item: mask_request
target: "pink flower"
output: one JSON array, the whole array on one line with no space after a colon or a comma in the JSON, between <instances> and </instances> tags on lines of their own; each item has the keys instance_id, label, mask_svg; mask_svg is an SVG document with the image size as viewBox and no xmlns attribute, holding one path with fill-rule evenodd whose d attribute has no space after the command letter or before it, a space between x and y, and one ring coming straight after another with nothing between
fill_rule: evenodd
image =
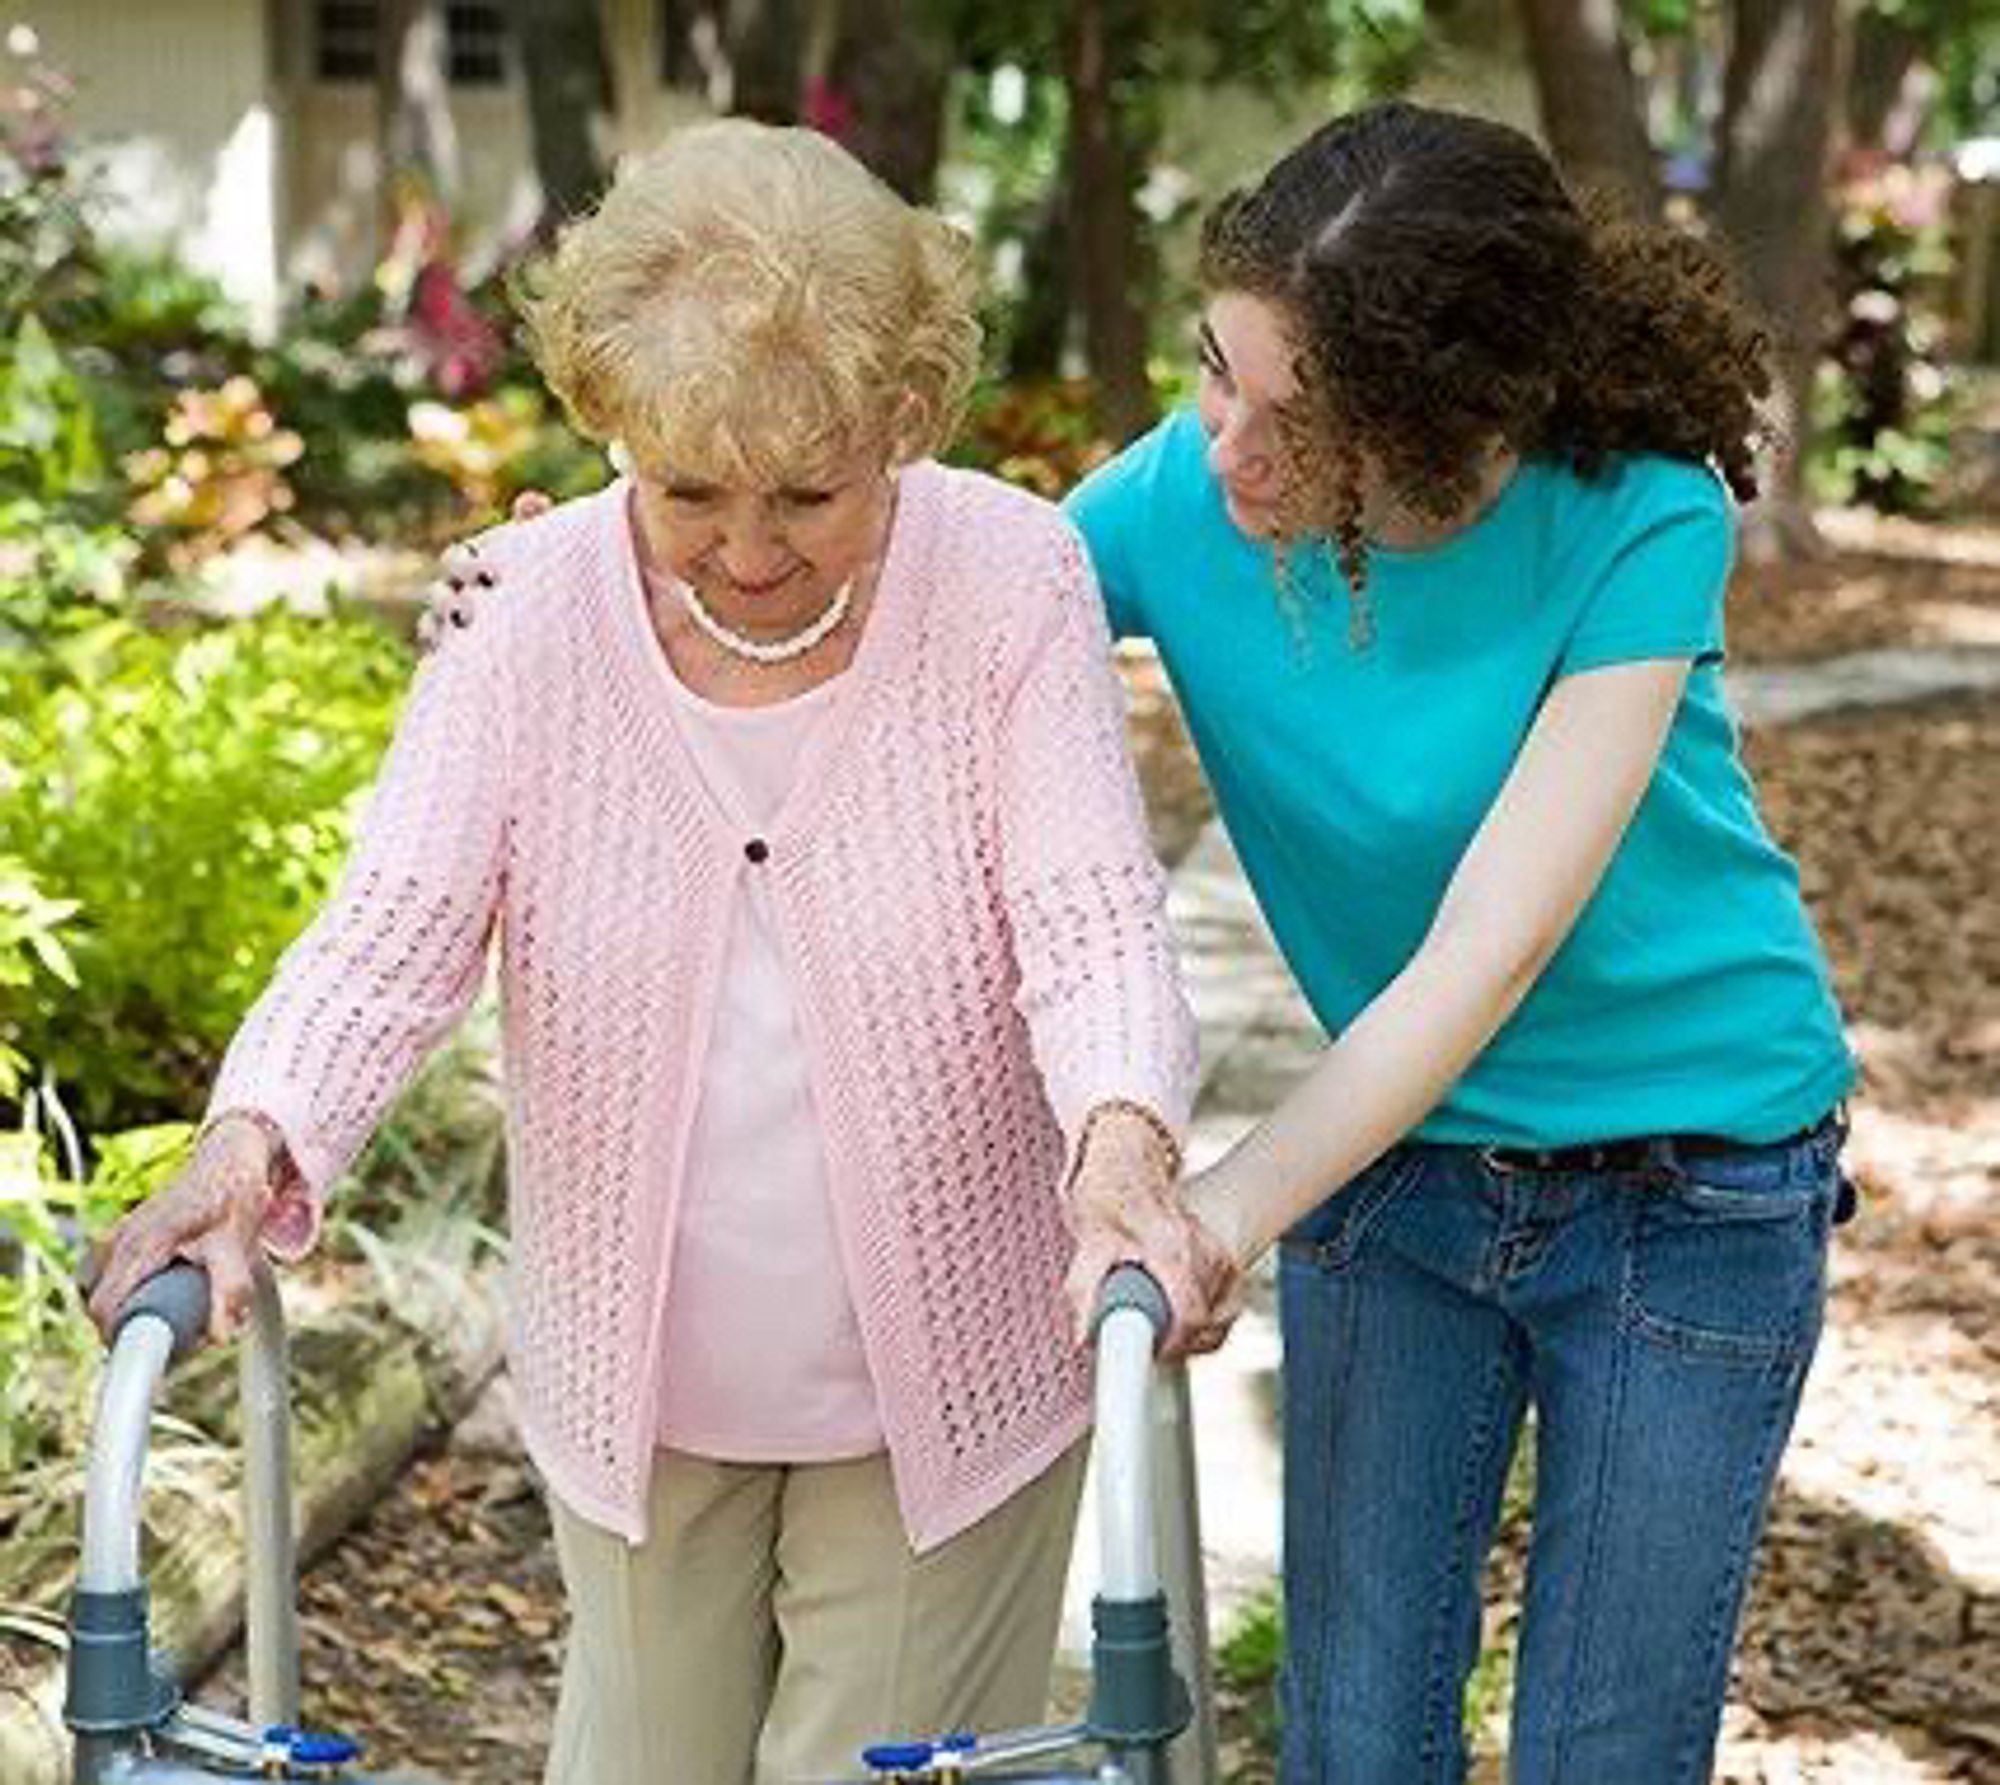
<instances>
[{"instance_id":1,"label":"pink flower","mask_svg":"<svg viewBox=\"0 0 2000 1785\"><path fill-rule=\"evenodd\" d=\"M850 143L859 121L857 107L848 95L823 76L815 76L806 81L801 107L801 122L844 145Z\"/></svg>"}]
</instances>

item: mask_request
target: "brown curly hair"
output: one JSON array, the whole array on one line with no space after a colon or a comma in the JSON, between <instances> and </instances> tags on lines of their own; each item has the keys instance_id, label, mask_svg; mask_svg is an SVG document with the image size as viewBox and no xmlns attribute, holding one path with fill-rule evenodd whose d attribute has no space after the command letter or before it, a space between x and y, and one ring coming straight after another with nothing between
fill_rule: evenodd
<instances>
[{"instance_id":1,"label":"brown curly hair","mask_svg":"<svg viewBox=\"0 0 2000 1785\"><path fill-rule=\"evenodd\" d=\"M1600 476L1620 454L1648 452L1713 464L1741 500L1755 496L1761 403L1771 389L1771 336L1738 295L1725 262L1711 246L1672 227L1631 219L1607 199L1576 200L1542 150L1520 131L1477 117L1392 101L1333 120L1278 162L1256 186L1229 193L1205 220L1199 277L1209 292L1243 292L1277 303L1297 330L1301 397L1282 414L1293 514L1301 530L1331 535L1351 584L1363 580L1362 454L1419 513L1443 521L1465 512L1495 443Z\"/></svg>"}]
</instances>

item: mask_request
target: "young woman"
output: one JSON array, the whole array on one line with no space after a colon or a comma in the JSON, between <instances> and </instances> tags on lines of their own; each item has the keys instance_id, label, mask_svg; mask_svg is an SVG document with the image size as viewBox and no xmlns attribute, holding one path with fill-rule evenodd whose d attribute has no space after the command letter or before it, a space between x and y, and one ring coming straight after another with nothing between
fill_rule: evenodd
<instances>
[{"instance_id":1,"label":"young woman","mask_svg":"<svg viewBox=\"0 0 2000 1785\"><path fill-rule=\"evenodd\" d=\"M1766 345L1709 251L1678 234L1586 215L1530 140L1494 123L1395 103L1333 122L1216 210L1204 235L1200 398L1097 473L1072 499L1118 631L1158 642L1226 821L1284 954L1333 1039L1315 1072L1257 1131L1186 1189L1187 1207L1244 1265L1279 1243L1286 1443L1284 1769L1287 1785L1438 1785L1463 1778L1462 1687L1479 1645L1481 1573L1523 1413L1536 1412L1535 1508L1511 1746L1515 1785L1682 1785L1708 1776L1749 1563L1819 1328L1851 1062L1793 867L1762 828L1722 697L1723 601L1738 502L1754 494L1753 437ZM1166 1222L1099 1205L1071 1273L1080 1298L1115 1257L1155 1255ZM1227 1293L1183 1317L1212 1334L1229 1316Z\"/></svg>"}]
</instances>

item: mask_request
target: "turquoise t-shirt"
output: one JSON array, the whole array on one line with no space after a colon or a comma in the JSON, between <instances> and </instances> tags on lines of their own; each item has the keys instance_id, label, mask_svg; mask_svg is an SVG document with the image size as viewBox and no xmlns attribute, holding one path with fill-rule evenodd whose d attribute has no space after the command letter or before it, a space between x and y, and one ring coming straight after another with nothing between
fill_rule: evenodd
<instances>
[{"instance_id":1,"label":"turquoise t-shirt","mask_svg":"<svg viewBox=\"0 0 2000 1785\"><path fill-rule=\"evenodd\" d=\"M1635 457L1598 482L1550 462L1527 461L1477 523L1431 549L1370 551L1367 594L1376 636L1362 649L1349 644L1346 585L1322 546L1290 553L1293 603L1279 602L1270 546L1252 543L1228 521L1194 413L1179 412L1089 478L1067 504L1089 545L1117 634L1154 639L1182 704L1229 833L1284 955L1326 1030L1337 1033L1401 971L1426 935L1453 872L1500 788L1551 685L1564 675L1623 662L1679 657L1695 664L1653 780L1593 897L1523 1003L1417 1132L1429 1140L1545 1147L1677 1131L1774 1140L1817 1120L1850 1086L1855 1072L1792 863L1763 830L1721 693L1722 602L1735 531L1729 496L1708 469L1667 458Z\"/></svg>"}]
</instances>

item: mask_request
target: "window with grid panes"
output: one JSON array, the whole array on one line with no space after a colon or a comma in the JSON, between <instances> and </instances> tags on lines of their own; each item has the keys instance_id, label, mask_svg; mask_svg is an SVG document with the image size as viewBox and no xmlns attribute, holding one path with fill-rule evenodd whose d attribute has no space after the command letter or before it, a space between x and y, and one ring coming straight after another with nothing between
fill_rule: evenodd
<instances>
[{"instance_id":1,"label":"window with grid panes","mask_svg":"<svg viewBox=\"0 0 2000 1785\"><path fill-rule=\"evenodd\" d=\"M318 79L330 82L369 82L377 77L379 10L377 0L315 0L315 71ZM506 25L501 0L451 0L445 8L448 77L455 86L502 85L506 78Z\"/></svg>"},{"instance_id":2,"label":"window with grid panes","mask_svg":"<svg viewBox=\"0 0 2000 1785\"><path fill-rule=\"evenodd\" d=\"M377 50L377 8L374 0L319 0L315 13L315 74L319 80L333 82L374 80Z\"/></svg>"},{"instance_id":3,"label":"window with grid panes","mask_svg":"<svg viewBox=\"0 0 2000 1785\"><path fill-rule=\"evenodd\" d=\"M504 84L506 76L505 42L506 28L502 7L497 0L453 0L446 6L449 76L454 85L485 86Z\"/></svg>"}]
</instances>

